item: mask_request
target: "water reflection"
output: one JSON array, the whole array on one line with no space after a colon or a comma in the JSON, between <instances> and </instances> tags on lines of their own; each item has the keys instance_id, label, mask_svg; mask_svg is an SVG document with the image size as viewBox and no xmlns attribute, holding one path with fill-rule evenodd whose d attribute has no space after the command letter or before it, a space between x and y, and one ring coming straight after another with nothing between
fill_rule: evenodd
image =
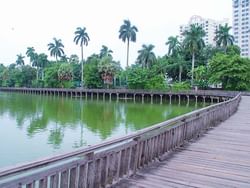
<instances>
[{"instance_id":1,"label":"water reflection","mask_svg":"<svg viewBox=\"0 0 250 188\"><path fill-rule=\"evenodd\" d=\"M106 102L102 100L98 101L88 101L74 98L72 99L68 98L33 95L29 95L13 93L0 93L0 147L5 148L4 152L5 156L17 154L15 152L25 153L23 157L19 158L16 162L31 160L37 158L55 153L59 151L68 151L72 149L96 143L107 138L121 136L146 127L151 125L188 112L196 108L192 102L188 105L172 101L172 105L163 104L163 105L158 104L125 102ZM4 141L10 139L8 147L4 147ZM5 164L0 156L0 166ZM5 134L10 133L9 138ZM198 107L203 105L198 103ZM33 152L31 156L29 152ZM15 162L14 156L13 161Z\"/></svg>"}]
</instances>

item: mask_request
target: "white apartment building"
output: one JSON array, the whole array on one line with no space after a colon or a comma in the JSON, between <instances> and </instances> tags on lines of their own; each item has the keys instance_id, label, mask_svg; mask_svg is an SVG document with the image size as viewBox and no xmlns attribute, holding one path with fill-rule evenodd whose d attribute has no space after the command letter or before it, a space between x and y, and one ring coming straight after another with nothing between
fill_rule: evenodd
<instances>
[{"instance_id":1,"label":"white apartment building","mask_svg":"<svg viewBox=\"0 0 250 188\"><path fill-rule=\"evenodd\" d=\"M249 27L250 25L250 21L249 0L233 0L233 32L235 40L235 44L239 46L241 50L241 55L244 57L250 57L250 37L249 39L250 33Z\"/></svg>"},{"instance_id":2,"label":"white apartment building","mask_svg":"<svg viewBox=\"0 0 250 188\"><path fill-rule=\"evenodd\" d=\"M226 25L224 24L228 23L228 19L225 19L221 21L216 21L211 19L203 18L200 16L195 15L191 17L188 24L184 25L181 25L180 28L179 33L180 31L180 39L181 43L184 39L184 36L181 34L186 30L188 30L191 24L197 24L201 25L204 30L206 33L205 38L204 36L204 41L207 46L209 44L215 47L216 43L214 40L216 34L215 33L219 27L219 25Z\"/></svg>"}]
</instances>

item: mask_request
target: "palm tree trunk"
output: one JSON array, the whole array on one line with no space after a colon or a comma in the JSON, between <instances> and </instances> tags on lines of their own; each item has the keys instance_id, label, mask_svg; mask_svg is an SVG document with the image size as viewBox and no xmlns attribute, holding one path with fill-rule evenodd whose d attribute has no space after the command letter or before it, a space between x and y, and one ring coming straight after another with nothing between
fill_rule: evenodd
<instances>
[{"instance_id":1,"label":"palm tree trunk","mask_svg":"<svg viewBox=\"0 0 250 188\"><path fill-rule=\"evenodd\" d=\"M129 65L129 40L128 38L127 47L127 68Z\"/></svg>"},{"instance_id":2,"label":"palm tree trunk","mask_svg":"<svg viewBox=\"0 0 250 188\"><path fill-rule=\"evenodd\" d=\"M182 65L179 65L179 82L181 82L182 78Z\"/></svg>"},{"instance_id":3,"label":"palm tree trunk","mask_svg":"<svg viewBox=\"0 0 250 188\"><path fill-rule=\"evenodd\" d=\"M42 70L42 82L44 79L44 68L40 69Z\"/></svg>"},{"instance_id":4,"label":"palm tree trunk","mask_svg":"<svg viewBox=\"0 0 250 188\"><path fill-rule=\"evenodd\" d=\"M225 45L223 45L223 49L225 54L226 54L227 46Z\"/></svg>"},{"instance_id":5,"label":"palm tree trunk","mask_svg":"<svg viewBox=\"0 0 250 188\"><path fill-rule=\"evenodd\" d=\"M38 67L37 65L36 72L36 77L38 83L38 70L39 72Z\"/></svg>"},{"instance_id":6,"label":"palm tree trunk","mask_svg":"<svg viewBox=\"0 0 250 188\"><path fill-rule=\"evenodd\" d=\"M81 45L81 59L83 63L83 45Z\"/></svg>"},{"instance_id":7,"label":"palm tree trunk","mask_svg":"<svg viewBox=\"0 0 250 188\"><path fill-rule=\"evenodd\" d=\"M191 81L191 86L193 86L194 74L194 68L195 58L195 54L193 51L192 56L192 65L191 76L192 74Z\"/></svg>"},{"instance_id":8,"label":"palm tree trunk","mask_svg":"<svg viewBox=\"0 0 250 188\"><path fill-rule=\"evenodd\" d=\"M83 87L83 61L81 61L81 87Z\"/></svg>"},{"instance_id":9,"label":"palm tree trunk","mask_svg":"<svg viewBox=\"0 0 250 188\"><path fill-rule=\"evenodd\" d=\"M81 45L81 60L82 58L81 63L81 87L83 87L83 45Z\"/></svg>"}]
</instances>

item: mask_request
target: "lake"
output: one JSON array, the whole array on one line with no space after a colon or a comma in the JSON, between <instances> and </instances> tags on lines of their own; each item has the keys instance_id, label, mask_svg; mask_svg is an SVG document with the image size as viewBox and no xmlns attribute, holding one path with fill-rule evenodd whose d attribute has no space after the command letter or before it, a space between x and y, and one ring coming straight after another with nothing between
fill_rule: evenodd
<instances>
[{"instance_id":1,"label":"lake","mask_svg":"<svg viewBox=\"0 0 250 188\"><path fill-rule=\"evenodd\" d=\"M98 143L106 139L123 136L130 133L169 119L191 111L204 105L199 103L197 107L191 101L188 106L184 100L179 106L178 102L172 101L171 105L166 102L162 104L154 104L129 101L104 101L88 100L76 98L71 98L13 93L0 92L0 168L34 160L45 157L67 152Z\"/></svg>"}]
</instances>

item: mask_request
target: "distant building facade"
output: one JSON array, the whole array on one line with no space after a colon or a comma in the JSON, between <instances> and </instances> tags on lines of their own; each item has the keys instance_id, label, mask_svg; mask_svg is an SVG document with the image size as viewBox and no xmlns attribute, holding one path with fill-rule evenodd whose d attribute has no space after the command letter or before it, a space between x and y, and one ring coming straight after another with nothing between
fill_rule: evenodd
<instances>
[{"instance_id":1,"label":"distant building facade","mask_svg":"<svg viewBox=\"0 0 250 188\"><path fill-rule=\"evenodd\" d=\"M241 50L241 55L244 57L250 57L250 15L249 4L249 0L234 0L232 1L233 9L233 33L235 40L235 44L239 46Z\"/></svg>"},{"instance_id":2,"label":"distant building facade","mask_svg":"<svg viewBox=\"0 0 250 188\"><path fill-rule=\"evenodd\" d=\"M199 24L204 30L206 34L204 38L204 41L206 45L210 45L215 46L216 44L216 42L214 40L216 34L215 34L219 27L219 25L225 25L230 20L226 19L225 19L221 21L216 21L212 19L203 18L200 16L195 15L190 18L189 23L185 25L181 25L180 28L179 32L180 38L181 43L184 39L184 36L181 34L185 31L188 30L191 24Z\"/></svg>"}]
</instances>

